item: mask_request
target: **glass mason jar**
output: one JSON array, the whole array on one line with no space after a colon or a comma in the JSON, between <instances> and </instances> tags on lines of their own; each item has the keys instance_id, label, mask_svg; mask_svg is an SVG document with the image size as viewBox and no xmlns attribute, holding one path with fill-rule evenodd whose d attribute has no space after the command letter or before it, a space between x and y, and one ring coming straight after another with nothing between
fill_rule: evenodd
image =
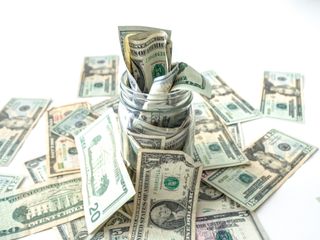
<instances>
[{"instance_id":1,"label":"glass mason jar","mask_svg":"<svg viewBox=\"0 0 320 240\"><path fill-rule=\"evenodd\" d=\"M121 137L121 153L124 160L131 169L136 169L137 155L139 148L173 150L181 150L192 156L194 141L194 115L191 103L193 98L192 92L185 90L177 90L168 93L154 94L148 94L139 92L132 89L129 86L128 74L125 71L121 78L120 85L120 99L118 112Z\"/></svg>"}]
</instances>

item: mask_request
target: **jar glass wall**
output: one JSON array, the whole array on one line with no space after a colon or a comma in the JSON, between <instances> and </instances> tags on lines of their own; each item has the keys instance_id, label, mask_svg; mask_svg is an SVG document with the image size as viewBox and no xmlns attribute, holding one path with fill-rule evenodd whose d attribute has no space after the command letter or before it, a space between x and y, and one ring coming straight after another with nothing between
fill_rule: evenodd
<instances>
[{"instance_id":1,"label":"jar glass wall","mask_svg":"<svg viewBox=\"0 0 320 240\"><path fill-rule=\"evenodd\" d=\"M140 148L172 150L181 150L192 156L194 132L194 116L191 103L193 98L191 91L183 90L177 90L169 93L149 94L138 92L129 87L128 75L125 71L121 78L120 87L120 100L118 112L119 116L121 139L121 153L123 158L130 168L136 169L137 153Z\"/></svg>"}]
</instances>

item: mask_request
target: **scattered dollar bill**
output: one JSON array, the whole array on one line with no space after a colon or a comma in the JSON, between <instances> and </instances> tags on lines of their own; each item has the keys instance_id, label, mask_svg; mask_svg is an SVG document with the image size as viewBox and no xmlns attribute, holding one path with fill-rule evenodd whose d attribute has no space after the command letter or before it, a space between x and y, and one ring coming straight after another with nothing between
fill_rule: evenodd
<instances>
[{"instance_id":1,"label":"scattered dollar bill","mask_svg":"<svg viewBox=\"0 0 320 240\"><path fill-rule=\"evenodd\" d=\"M207 80L212 87L212 93L211 98L205 97L206 100L223 121L228 125L241 122L252 120L261 117L260 111L255 109L246 101L241 97L232 89L213 71L208 71L201 74L207 79Z\"/></svg>"},{"instance_id":2,"label":"scattered dollar bill","mask_svg":"<svg viewBox=\"0 0 320 240\"><path fill-rule=\"evenodd\" d=\"M81 78L81 81L79 91L79 97L86 97L109 96L114 96L118 94L118 82L117 80L118 76L118 72L119 56L95 56L93 57L86 57L84 61L84 66Z\"/></svg>"},{"instance_id":3,"label":"scattered dollar bill","mask_svg":"<svg viewBox=\"0 0 320 240\"><path fill-rule=\"evenodd\" d=\"M130 223L125 223L125 224L109 226L104 229L104 232L105 240L127 240L128 238L129 231L130 225Z\"/></svg>"},{"instance_id":4,"label":"scattered dollar bill","mask_svg":"<svg viewBox=\"0 0 320 240\"><path fill-rule=\"evenodd\" d=\"M273 129L271 130L249 147L245 149L244 153L251 162L251 164L247 166L220 169L208 173L202 180L216 188L243 206L252 211L256 209L280 187L299 167L317 151L317 148L285 134Z\"/></svg>"},{"instance_id":5,"label":"scattered dollar bill","mask_svg":"<svg viewBox=\"0 0 320 240\"><path fill-rule=\"evenodd\" d=\"M136 193L134 203L135 207L128 239L176 239L195 239L195 222L196 201L198 197L199 186L202 169L201 165L193 163L193 159L183 152L179 151L166 151L160 150L142 149L138 155L138 160L136 186Z\"/></svg>"},{"instance_id":6,"label":"scattered dollar bill","mask_svg":"<svg viewBox=\"0 0 320 240\"><path fill-rule=\"evenodd\" d=\"M230 132L233 138L237 145L240 149L244 149L244 139L241 124L239 123L237 124L232 124L227 126L228 131Z\"/></svg>"},{"instance_id":7,"label":"scattered dollar bill","mask_svg":"<svg viewBox=\"0 0 320 240\"><path fill-rule=\"evenodd\" d=\"M99 117L94 114L87 108L79 108L74 111L61 121L53 126L52 128L52 132L58 134L58 135L68 137L73 139L75 135L76 135L82 131L88 125L95 121L95 120Z\"/></svg>"},{"instance_id":8,"label":"scattered dollar bill","mask_svg":"<svg viewBox=\"0 0 320 240\"><path fill-rule=\"evenodd\" d=\"M75 145L74 140L67 137L57 135L56 133L52 132L52 128L75 110L81 108L89 108L88 103L74 103L76 104L65 105L60 107L56 107L51 109L47 112L48 128L48 151L46 159L47 165L48 176L50 177L68 174L78 172L80 167L78 158L78 154L77 149Z\"/></svg>"},{"instance_id":9,"label":"scattered dollar bill","mask_svg":"<svg viewBox=\"0 0 320 240\"><path fill-rule=\"evenodd\" d=\"M210 211L212 212L202 213L197 215L196 224L196 230L197 240L218 239L226 239L249 240L265 240L269 239L266 234L258 220L256 216L248 210L239 210L237 211L226 211L218 212Z\"/></svg>"},{"instance_id":10,"label":"scattered dollar bill","mask_svg":"<svg viewBox=\"0 0 320 240\"><path fill-rule=\"evenodd\" d=\"M46 167L46 155L39 157L25 162L25 165L34 183L42 183L47 181L48 180ZM63 224L57 225L55 228L57 233L62 239L63 240L70 240L72 239L70 231L70 229L75 229L74 226L78 227L79 226L78 219L74 220L71 221L71 222ZM76 224L73 225L73 227L67 225L69 225L73 223L73 221L76 221ZM75 236L83 236L83 234L78 234ZM62 176L58 176L55 178L60 178L64 176ZM73 238L76 239L84 239L82 238Z\"/></svg>"},{"instance_id":11,"label":"scattered dollar bill","mask_svg":"<svg viewBox=\"0 0 320 240\"><path fill-rule=\"evenodd\" d=\"M84 201L86 221L88 232L91 233L103 225L111 216L115 212L128 200L134 195L135 191L120 154L119 147L120 140L117 131L117 122L113 111L110 109L108 111L76 136L75 139L79 155L81 170L81 174L83 181L82 189L84 197Z\"/></svg>"},{"instance_id":12,"label":"scattered dollar bill","mask_svg":"<svg viewBox=\"0 0 320 240\"><path fill-rule=\"evenodd\" d=\"M16 98L12 98L3 108L0 112L0 166L8 166L22 145L25 139L32 129L37 123L39 119L44 113L51 102L51 100L45 99L38 99Z\"/></svg>"},{"instance_id":13,"label":"scattered dollar bill","mask_svg":"<svg viewBox=\"0 0 320 240\"><path fill-rule=\"evenodd\" d=\"M24 163L34 183L39 183L47 181L48 177L47 178L46 161L46 155L33 159L28 161L27 161Z\"/></svg>"},{"instance_id":14,"label":"scattered dollar bill","mask_svg":"<svg viewBox=\"0 0 320 240\"><path fill-rule=\"evenodd\" d=\"M264 81L262 93L260 111L266 116L282 119L295 121L300 122L304 121L303 89L304 77L301 73L294 73L276 72L264 71Z\"/></svg>"},{"instance_id":15,"label":"scattered dollar bill","mask_svg":"<svg viewBox=\"0 0 320 240\"><path fill-rule=\"evenodd\" d=\"M1 218L0 225L0 239L15 239L56 226L58 224L64 223L83 216L83 204L81 190L81 179L79 175L73 175L62 180L54 179L42 184L38 184L34 187L30 189L17 190L1 196L0 201L0 214Z\"/></svg>"},{"instance_id":16,"label":"scattered dollar bill","mask_svg":"<svg viewBox=\"0 0 320 240\"><path fill-rule=\"evenodd\" d=\"M194 158L199 159L202 163L205 170L241 165L250 163L249 161L241 151L226 127L215 113L201 97L199 96L194 98L193 106L195 114L195 119L194 154Z\"/></svg>"},{"instance_id":17,"label":"scattered dollar bill","mask_svg":"<svg viewBox=\"0 0 320 240\"><path fill-rule=\"evenodd\" d=\"M0 174L0 193L4 193L9 192L18 188L22 181L23 181L24 177L21 176L7 175Z\"/></svg>"},{"instance_id":18,"label":"scattered dollar bill","mask_svg":"<svg viewBox=\"0 0 320 240\"><path fill-rule=\"evenodd\" d=\"M200 186L197 210L196 230L197 234L197 239L234 239L245 240L249 239L254 240L259 239L263 240L268 239L256 216L222 193L214 188L201 182Z\"/></svg>"}]
</instances>

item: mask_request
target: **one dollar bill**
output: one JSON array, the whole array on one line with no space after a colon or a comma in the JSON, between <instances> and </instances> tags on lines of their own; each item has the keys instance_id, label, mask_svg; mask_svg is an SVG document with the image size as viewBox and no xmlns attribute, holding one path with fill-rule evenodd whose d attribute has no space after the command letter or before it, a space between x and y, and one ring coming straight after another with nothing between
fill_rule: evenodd
<instances>
[{"instance_id":1,"label":"one dollar bill","mask_svg":"<svg viewBox=\"0 0 320 240\"><path fill-rule=\"evenodd\" d=\"M45 99L34 99L16 98L12 98L3 108L0 112L0 166L7 166L11 162L18 151L22 145L25 139L32 129L36 124L47 108L51 102L51 100Z\"/></svg>"},{"instance_id":2,"label":"one dollar bill","mask_svg":"<svg viewBox=\"0 0 320 240\"><path fill-rule=\"evenodd\" d=\"M76 136L75 139L79 155L81 170L81 174L83 182L82 189L84 200L86 223L89 233L91 233L103 225L111 216L114 213L135 194L134 188L131 181L120 154L119 147L120 140L117 131L117 124L115 115L111 108L105 114L100 117Z\"/></svg>"},{"instance_id":3,"label":"one dollar bill","mask_svg":"<svg viewBox=\"0 0 320 240\"><path fill-rule=\"evenodd\" d=\"M245 156L251 161L251 165L238 167L221 169L207 173L203 180L219 190L243 206L252 211L256 209L280 187L299 167L317 151L317 148L285 134L273 129L268 132L261 138L252 145L244 150Z\"/></svg>"},{"instance_id":4,"label":"one dollar bill","mask_svg":"<svg viewBox=\"0 0 320 240\"><path fill-rule=\"evenodd\" d=\"M303 88L304 76L299 73L293 73L275 72L266 71L264 74L264 81L262 93L261 103L260 110L265 116L294 121L301 122L305 121L304 120Z\"/></svg>"},{"instance_id":5,"label":"one dollar bill","mask_svg":"<svg viewBox=\"0 0 320 240\"><path fill-rule=\"evenodd\" d=\"M198 197L199 186L202 169L202 165L194 163L191 157L181 151L171 151L142 149L138 155L138 160L136 186L137 193L134 202L134 211L128 239L132 240L137 239L146 239L161 240L159 239L191 240L195 240L195 221L196 201Z\"/></svg>"}]
</instances>

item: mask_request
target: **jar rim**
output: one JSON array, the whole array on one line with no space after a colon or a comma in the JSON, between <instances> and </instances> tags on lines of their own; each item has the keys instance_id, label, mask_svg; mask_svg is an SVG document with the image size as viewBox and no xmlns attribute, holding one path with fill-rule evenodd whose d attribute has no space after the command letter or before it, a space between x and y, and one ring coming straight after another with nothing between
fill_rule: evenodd
<instances>
[{"instance_id":1,"label":"jar rim","mask_svg":"<svg viewBox=\"0 0 320 240\"><path fill-rule=\"evenodd\" d=\"M171 92L165 93L158 93L150 94L136 91L127 86L128 80L128 75L127 71L128 70L124 71L121 77L120 84L120 89L124 91L128 94L132 96L134 96L139 99L148 99L148 97L151 97L155 101L163 99L164 97L168 97L168 99L172 99L180 97L183 95L187 95L192 94L189 90L178 89Z\"/></svg>"},{"instance_id":2,"label":"jar rim","mask_svg":"<svg viewBox=\"0 0 320 240\"><path fill-rule=\"evenodd\" d=\"M128 107L135 110L149 112L160 112L175 111L183 109L190 107L193 99L193 95L191 91L187 90L183 90L179 89L168 93L150 94L138 92L132 89L127 86L125 77L127 73L126 74L126 70L121 77L120 88L120 102ZM151 104L153 105L152 109L144 108L145 104ZM166 102L173 102L176 104L171 104ZM166 103L164 105L161 103Z\"/></svg>"}]
</instances>

